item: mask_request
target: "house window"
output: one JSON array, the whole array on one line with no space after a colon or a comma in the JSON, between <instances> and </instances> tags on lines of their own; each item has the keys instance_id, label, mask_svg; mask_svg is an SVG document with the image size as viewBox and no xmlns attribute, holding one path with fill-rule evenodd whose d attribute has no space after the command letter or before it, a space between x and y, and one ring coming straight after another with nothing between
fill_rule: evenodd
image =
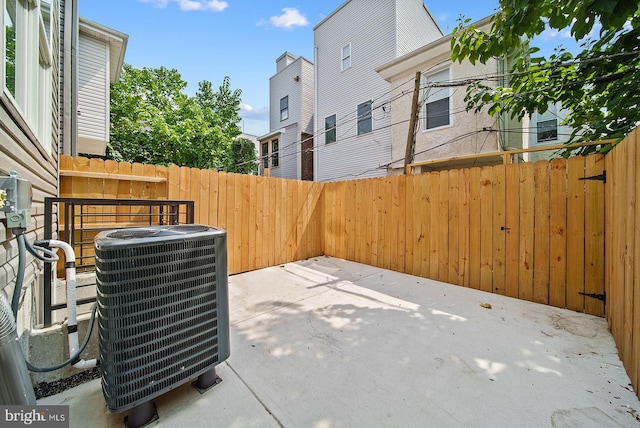
<instances>
[{"instance_id":1,"label":"house window","mask_svg":"<svg viewBox=\"0 0 640 428\"><path fill-rule=\"evenodd\" d=\"M289 118L288 110L288 96L284 96L280 101L280 120L283 121Z\"/></svg>"},{"instance_id":2,"label":"house window","mask_svg":"<svg viewBox=\"0 0 640 428\"><path fill-rule=\"evenodd\" d=\"M40 4L41 6L41 11L42 19L44 26L45 35L49 44L51 43L51 6L49 1L41 0Z\"/></svg>"},{"instance_id":3,"label":"house window","mask_svg":"<svg viewBox=\"0 0 640 428\"><path fill-rule=\"evenodd\" d=\"M450 88L436 87L430 85L433 83L438 83L450 81L449 70L447 69L434 74L428 75L422 77L422 83L424 88L423 98L425 102L423 110L423 114L424 120L423 129L431 129L449 125L451 123L450 118Z\"/></svg>"},{"instance_id":4,"label":"house window","mask_svg":"<svg viewBox=\"0 0 640 428\"><path fill-rule=\"evenodd\" d=\"M4 57L5 63L5 75L4 84L7 89L14 98L16 97L16 12L17 0L7 0L4 13L5 45L5 53Z\"/></svg>"},{"instance_id":5,"label":"house window","mask_svg":"<svg viewBox=\"0 0 640 428\"><path fill-rule=\"evenodd\" d=\"M275 139L270 141L261 143L261 157L262 161L263 169L266 169L270 167L274 168L279 166L279 139ZM271 160L271 163L268 161Z\"/></svg>"},{"instance_id":6,"label":"house window","mask_svg":"<svg viewBox=\"0 0 640 428\"><path fill-rule=\"evenodd\" d=\"M344 71L351 67L351 44L348 44L342 48L341 61L342 67L342 71Z\"/></svg>"},{"instance_id":7,"label":"house window","mask_svg":"<svg viewBox=\"0 0 640 428\"><path fill-rule=\"evenodd\" d=\"M279 143L278 139L276 139L271 142L271 149L272 147L271 153L272 167L278 167L279 165Z\"/></svg>"},{"instance_id":8,"label":"house window","mask_svg":"<svg viewBox=\"0 0 640 428\"><path fill-rule=\"evenodd\" d=\"M268 142L266 142L261 144L261 155L263 168L269 168L269 161L268 163L269 157L269 146Z\"/></svg>"},{"instance_id":9,"label":"house window","mask_svg":"<svg viewBox=\"0 0 640 428\"><path fill-rule=\"evenodd\" d=\"M358 117L357 120L357 134L359 135L371 132L372 130L372 116L371 111L372 101L368 101L358 105L357 110Z\"/></svg>"},{"instance_id":10,"label":"house window","mask_svg":"<svg viewBox=\"0 0 640 428\"><path fill-rule=\"evenodd\" d=\"M53 122L51 113L53 108L51 67L53 62L47 31L50 21L50 10L47 2L40 2L17 0L5 0L3 17L4 39L4 64L0 69L5 90L4 94L14 103L19 113L47 153L51 152L51 138Z\"/></svg>"},{"instance_id":11,"label":"house window","mask_svg":"<svg viewBox=\"0 0 640 428\"><path fill-rule=\"evenodd\" d=\"M336 116L335 114L326 118L325 119L325 144L336 142Z\"/></svg>"},{"instance_id":12,"label":"house window","mask_svg":"<svg viewBox=\"0 0 640 428\"><path fill-rule=\"evenodd\" d=\"M557 140L558 134L557 123L557 119L553 119L551 120L539 121L537 124L537 143L552 141Z\"/></svg>"}]
</instances>

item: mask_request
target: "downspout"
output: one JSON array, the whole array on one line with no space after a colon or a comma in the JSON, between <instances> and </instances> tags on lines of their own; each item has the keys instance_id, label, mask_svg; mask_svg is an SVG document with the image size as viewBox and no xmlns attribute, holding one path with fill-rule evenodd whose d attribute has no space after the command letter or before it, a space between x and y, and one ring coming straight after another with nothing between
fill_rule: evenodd
<instances>
[{"instance_id":1,"label":"downspout","mask_svg":"<svg viewBox=\"0 0 640 428\"><path fill-rule=\"evenodd\" d=\"M71 21L73 0L60 0L60 6L61 21L60 28L60 73L60 118L61 122L59 135L60 141L60 154L71 155L71 88L72 84L71 71Z\"/></svg>"},{"instance_id":2,"label":"downspout","mask_svg":"<svg viewBox=\"0 0 640 428\"><path fill-rule=\"evenodd\" d=\"M313 180L318 182L318 161L320 134L319 128L318 109L318 74L317 69L318 53L318 49L317 44L314 48L314 123L314 146L313 159L314 165L313 169L314 175Z\"/></svg>"},{"instance_id":3,"label":"downspout","mask_svg":"<svg viewBox=\"0 0 640 428\"><path fill-rule=\"evenodd\" d=\"M79 24L78 5L76 0L72 0L71 55L71 71L72 75L71 96L71 156L78 156L78 80L79 76L78 63Z\"/></svg>"}]
</instances>

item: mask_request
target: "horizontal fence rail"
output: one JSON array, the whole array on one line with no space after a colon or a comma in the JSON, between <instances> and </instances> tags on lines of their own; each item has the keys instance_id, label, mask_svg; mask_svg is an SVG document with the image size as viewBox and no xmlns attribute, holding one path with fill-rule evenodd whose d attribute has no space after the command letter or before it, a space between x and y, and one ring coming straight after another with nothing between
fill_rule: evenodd
<instances>
[{"instance_id":1,"label":"horizontal fence rail","mask_svg":"<svg viewBox=\"0 0 640 428\"><path fill-rule=\"evenodd\" d=\"M194 201L172 200L108 199L86 198L58 198L46 197L45 202L45 216L44 239L50 239L54 237L52 225L58 223L57 238L66 242L73 247L76 258L76 271L95 271L94 250L94 238L101 231L124 228L184 224L192 224L194 220ZM66 303L58 302L53 292L55 284L51 269L44 269L44 312L43 317L45 325L51 325L54 311L66 308ZM57 265L58 276L64 277L65 260L61 257ZM95 296L78 299L78 305L95 302ZM85 283L80 287L90 287L96 284L93 280Z\"/></svg>"}]
</instances>

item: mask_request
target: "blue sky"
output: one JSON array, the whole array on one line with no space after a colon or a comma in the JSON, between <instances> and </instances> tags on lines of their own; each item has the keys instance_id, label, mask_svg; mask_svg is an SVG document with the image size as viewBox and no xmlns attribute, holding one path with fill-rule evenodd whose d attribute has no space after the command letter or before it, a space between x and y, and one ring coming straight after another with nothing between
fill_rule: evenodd
<instances>
[{"instance_id":1,"label":"blue sky","mask_svg":"<svg viewBox=\"0 0 640 428\"><path fill-rule=\"evenodd\" d=\"M269 79L275 72L275 60L285 51L313 60L313 27L342 4L344 0L111 0L79 0L79 12L81 16L129 35L125 61L137 68L163 66L177 69L188 84L187 93L191 95L197 90L198 81L209 80L216 89L226 76L230 76L231 88L242 90L242 126L245 132L256 135L268 133ZM498 4L498 0L485 1L471 0L427 0L427 7L446 34L453 29L459 16L464 15L475 21L493 13ZM556 37L562 34L549 34Z\"/></svg>"}]
</instances>

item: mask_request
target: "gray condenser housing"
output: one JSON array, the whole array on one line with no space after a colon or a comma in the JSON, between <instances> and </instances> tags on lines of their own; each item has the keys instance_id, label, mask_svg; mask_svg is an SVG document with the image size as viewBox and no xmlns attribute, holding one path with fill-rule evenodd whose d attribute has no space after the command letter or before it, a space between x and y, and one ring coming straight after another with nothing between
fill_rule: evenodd
<instances>
[{"instance_id":1,"label":"gray condenser housing","mask_svg":"<svg viewBox=\"0 0 640 428\"><path fill-rule=\"evenodd\" d=\"M193 225L180 225L125 229L101 232L95 239L95 256L97 291L99 342L103 393L108 407L112 412L122 412L146 402L208 371L230 356L228 301L226 232L209 226Z\"/></svg>"}]
</instances>

